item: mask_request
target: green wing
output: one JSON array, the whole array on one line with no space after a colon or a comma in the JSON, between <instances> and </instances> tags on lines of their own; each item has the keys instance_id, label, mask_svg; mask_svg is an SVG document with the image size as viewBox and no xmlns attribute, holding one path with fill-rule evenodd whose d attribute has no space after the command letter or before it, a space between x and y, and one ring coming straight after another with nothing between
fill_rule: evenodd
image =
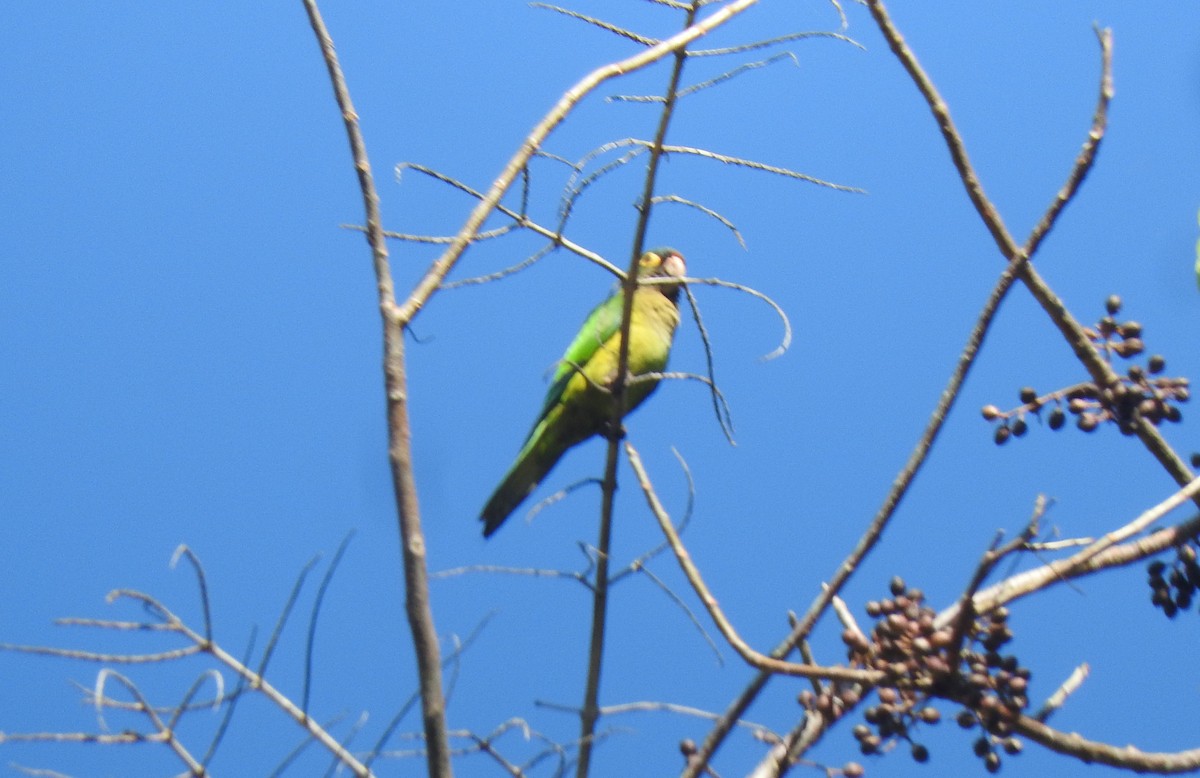
<instances>
[{"instance_id":1,"label":"green wing","mask_svg":"<svg viewBox=\"0 0 1200 778\"><path fill-rule=\"evenodd\" d=\"M541 410L533 426L534 430L561 399L571 378L578 372L577 368L584 367L600 347L619 331L623 306L623 291L619 289L592 310L557 364Z\"/></svg>"},{"instance_id":2,"label":"green wing","mask_svg":"<svg viewBox=\"0 0 1200 778\"><path fill-rule=\"evenodd\" d=\"M524 442L515 462L482 511L485 537L492 534L541 481L566 450L595 433L588 406L578 401L586 383L574 390L575 401L567 402L568 387L579 372L588 369L602 345L618 332L622 313L623 294L619 290L592 310L557 364L541 410Z\"/></svg>"}]
</instances>

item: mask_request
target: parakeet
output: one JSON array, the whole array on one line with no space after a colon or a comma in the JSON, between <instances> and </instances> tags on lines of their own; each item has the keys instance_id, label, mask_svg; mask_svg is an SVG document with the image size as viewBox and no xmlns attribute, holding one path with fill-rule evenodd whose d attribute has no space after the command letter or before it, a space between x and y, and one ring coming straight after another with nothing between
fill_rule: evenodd
<instances>
[{"instance_id":1,"label":"parakeet","mask_svg":"<svg viewBox=\"0 0 1200 778\"><path fill-rule=\"evenodd\" d=\"M513 465L482 510L483 536L490 536L533 491L568 449L603 431L613 419L612 397L608 392L617 374L624 295L620 288L591 312L557 365L541 411ZM628 374L633 376L664 371L679 318L677 284L639 285L634 294L629 332ZM645 252L639 259L638 278L683 278L686 268L684 258L677 250L663 247ZM658 380L627 382L623 395L624 415L636 408L656 387Z\"/></svg>"}]
</instances>

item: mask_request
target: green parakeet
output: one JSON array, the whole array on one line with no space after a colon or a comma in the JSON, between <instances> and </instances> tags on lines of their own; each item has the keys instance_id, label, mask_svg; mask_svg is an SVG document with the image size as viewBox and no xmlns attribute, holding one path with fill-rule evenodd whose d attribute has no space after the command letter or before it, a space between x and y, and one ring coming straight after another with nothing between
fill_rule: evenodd
<instances>
[{"instance_id":1,"label":"green parakeet","mask_svg":"<svg viewBox=\"0 0 1200 778\"><path fill-rule=\"evenodd\" d=\"M607 389L613 385L617 374L624 295L620 288L591 312L557 365L540 414L512 466L481 512L484 537L490 536L533 491L568 449L603 431L613 419L612 398ZM677 301L680 286L675 284L638 286L634 294L629 332L628 370L631 377L665 370L679 316ZM686 269L684 257L672 248L658 248L645 252L639 259L638 278L682 278ZM629 382L624 389L624 415L635 409L656 387L658 380Z\"/></svg>"}]
</instances>

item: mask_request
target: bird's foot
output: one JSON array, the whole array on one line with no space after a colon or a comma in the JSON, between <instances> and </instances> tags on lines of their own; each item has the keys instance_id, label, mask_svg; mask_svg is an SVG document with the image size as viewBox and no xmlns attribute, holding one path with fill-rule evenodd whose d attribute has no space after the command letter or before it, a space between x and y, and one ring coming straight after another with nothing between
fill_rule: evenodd
<instances>
[{"instance_id":1,"label":"bird's foot","mask_svg":"<svg viewBox=\"0 0 1200 778\"><path fill-rule=\"evenodd\" d=\"M623 424L614 424L610 421L606 421L602 425L600 432L601 435L608 440L618 442L624 438L626 434Z\"/></svg>"}]
</instances>

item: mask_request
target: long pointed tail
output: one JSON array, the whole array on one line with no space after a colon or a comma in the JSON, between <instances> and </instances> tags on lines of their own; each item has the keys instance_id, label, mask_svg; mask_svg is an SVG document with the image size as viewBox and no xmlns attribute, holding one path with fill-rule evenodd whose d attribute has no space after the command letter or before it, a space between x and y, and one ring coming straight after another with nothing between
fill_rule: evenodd
<instances>
[{"instance_id":1,"label":"long pointed tail","mask_svg":"<svg viewBox=\"0 0 1200 778\"><path fill-rule=\"evenodd\" d=\"M487 502L481 514L481 519L484 523L483 533L485 537L491 536L528 496L546 475L547 468L542 467L532 456L518 461L505 477Z\"/></svg>"},{"instance_id":2,"label":"long pointed tail","mask_svg":"<svg viewBox=\"0 0 1200 778\"><path fill-rule=\"evenodd\" d=\"M556 435L551 434L545 429L537 429L518 456L517 460L485 505L480 517L484 524L483 535L490 537L543 480L569 446Z\"/></svg>"}]
</instances>

